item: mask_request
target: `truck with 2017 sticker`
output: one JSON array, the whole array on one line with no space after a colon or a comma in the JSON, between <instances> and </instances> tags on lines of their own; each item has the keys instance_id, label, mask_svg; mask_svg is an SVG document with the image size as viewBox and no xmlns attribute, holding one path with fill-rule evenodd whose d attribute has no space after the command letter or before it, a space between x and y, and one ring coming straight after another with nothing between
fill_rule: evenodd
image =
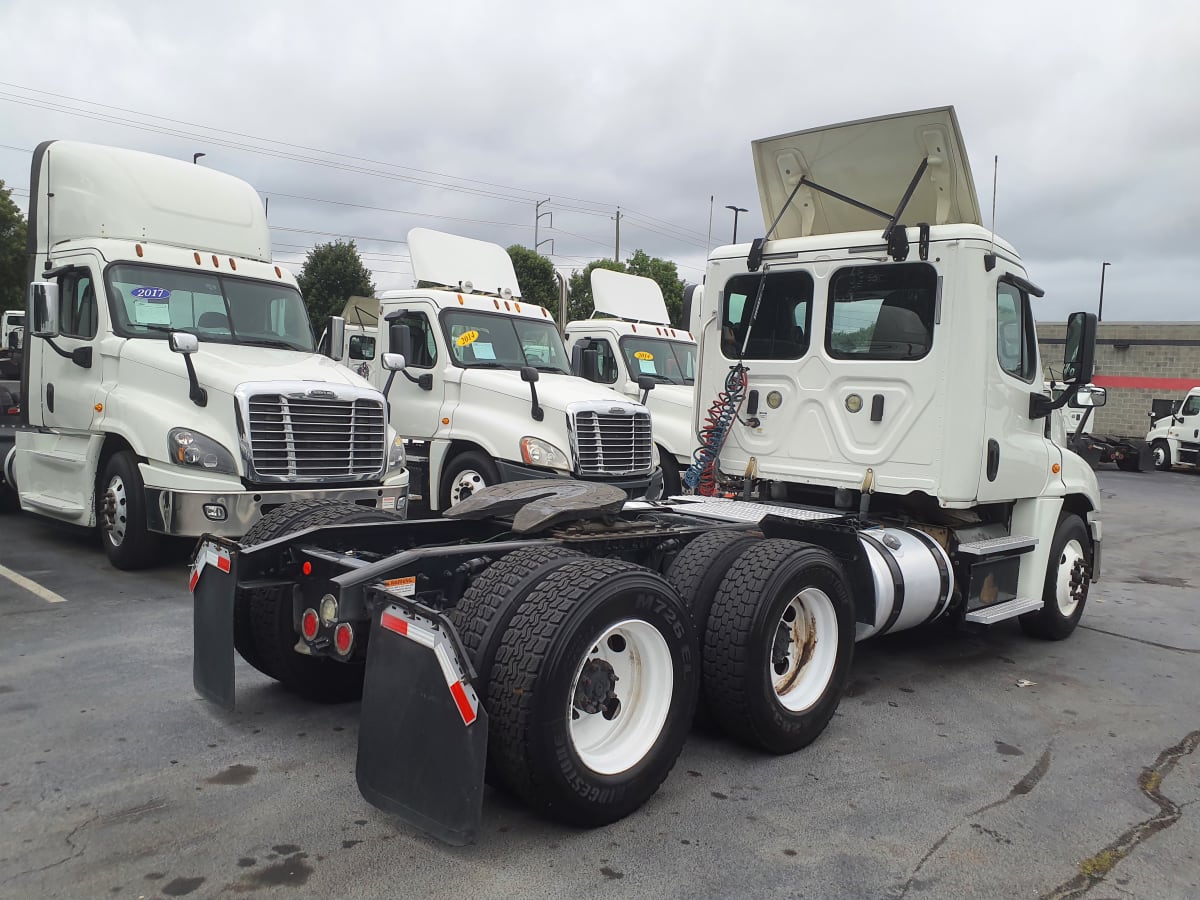
<instances>
[{"instance_id":1,"label":"truck with 2017 sticker","mask_svg":"<svg viewBox=\"0 0 1200 900\"><path fill-rule=\"evenodd\" d=\"M1081 618L1101 557L1100 493L1090 467L1047 435L1046 419L1089 380L1094 356L1096 316L1076 312L1066 326L1064 394L1055 400L1043 394L1033 303L1040 296L1013 246L983 227L955 112L944 107L788 134L752 144L766 236L711 252L702 297L687 313L700 345L693 424L703 441L684 479L699 491L660 502L634 501L608 485L556 479L484 487L434 521L382 524L346 522L300 509L268 515L254 542L205 537L193 557L194 681L199 694L224 707L234 706L236 637L250 591L276 591L299 658L346 669L345 694L362 693L357 782L367 800L452 844L471 841L479 828L485 777L548 817L587 827L611 822L635 810L659 788L681 750L698 703L731 738L771 753L792 753L816 739L830 722L848 682L856 641L938 621L972 629L1016 619L1031 636L1054 640L1069 637ZM248 659L296 691L312 693L281 661Z\"/></svg>"}]
</instances>

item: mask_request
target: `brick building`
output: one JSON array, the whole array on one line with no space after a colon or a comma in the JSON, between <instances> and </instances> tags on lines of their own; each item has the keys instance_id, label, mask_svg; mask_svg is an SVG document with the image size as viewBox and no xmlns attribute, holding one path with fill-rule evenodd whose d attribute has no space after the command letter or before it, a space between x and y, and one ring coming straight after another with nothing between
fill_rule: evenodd
<instances>
[{"instance_id":1,"label":"brick building","mask_svg":"<svg viewBox=\"0 0 1200 900\"><path fill-rule=\"evenodd\" d=\"M1157 398L1181 398L1191 387L1200 385L1200 322L1105 322L1098 325L1094 384L1107 388L1107 405L1093 414L1092 432L1144 438L1149 427L1151 400ZM1038 322L1043 367L1050 366L1057 376L1061 368L1065 322Z\"/></svg>"}]
</instances>

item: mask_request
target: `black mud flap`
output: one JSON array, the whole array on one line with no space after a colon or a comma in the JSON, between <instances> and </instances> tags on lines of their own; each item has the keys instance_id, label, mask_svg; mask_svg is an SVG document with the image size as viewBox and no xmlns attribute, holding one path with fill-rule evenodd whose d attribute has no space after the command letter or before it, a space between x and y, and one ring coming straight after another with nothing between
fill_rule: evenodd
<instances>
[{"instance_id":1,"label":"black mud flap","mask_svg":"<svg viewBox=\"0 0 1200 900\"><path fill-rule=\"evenodd\" d=\"M489 719L471 683L471 671L448 623L437 614L423 615L396 605L385 606L374 622L369 644L362 704L356 775L361 794L373 805L451 845L460 846L473 842L480 827Z\"/></svg>"},{"instance_id":2,"label":"black mud flap","mask_svg":"<svg viewBox=\"0 0 1200 900\"><path fill-rule=\"evenodd\" d=\"M192 561L189 583L193 595L194 641L193 681L195 689L204 698L231 711L235 704L234 647L234 605L237 581L236 571L237 553L226 546L205 539L199 544Z\"/></svg>"}]
</instances>

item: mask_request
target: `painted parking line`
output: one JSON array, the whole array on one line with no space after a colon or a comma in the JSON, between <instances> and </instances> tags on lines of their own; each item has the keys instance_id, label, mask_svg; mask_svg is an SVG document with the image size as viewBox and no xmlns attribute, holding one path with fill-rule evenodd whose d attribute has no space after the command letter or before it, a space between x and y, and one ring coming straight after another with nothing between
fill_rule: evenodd
<instances>
[{"instance_id":1,"label":"painted parking line","mask_svg":"<svg viewBox=\"0 0 1200 900\"><path fill-rule=\"evenodd\" d=\"M50 603L58 603L67 602L64 597L42 586L36 582L0 564L0 576L4 577L20 587Z\"/></svg>"}]
</instances>

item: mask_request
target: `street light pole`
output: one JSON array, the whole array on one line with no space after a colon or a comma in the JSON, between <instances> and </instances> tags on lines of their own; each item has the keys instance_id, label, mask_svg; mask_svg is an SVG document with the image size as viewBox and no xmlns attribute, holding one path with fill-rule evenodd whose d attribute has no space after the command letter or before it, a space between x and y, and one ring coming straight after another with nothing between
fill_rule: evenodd
<instances>
[{"instance_id":1,"label":"street light pole","mask_svg":"<svg viewBox=\"0 0 1200 900\"><path fill-rule=\"evenodd\" d=\"M734 205L727 205L725 208L733 211L734 217L732 243L736 244L737 240L737 228L738 216L740 212L746 212L747 209L738 207Z\"/></svg>"},{"instance_id":2,"label":"street light pole","mask_svg":"<svg viewBox=\"0 0 1200 900\"><path fill-rule=\"evenodd\" d=\"M197 164L198 159L206 156L206 153L202 152L193 153L193 164Z\"/></svg>"},{"instance_id":3,"label":"street light pole","mask_svg":"<svg viewBox=\"0 0 1200 900\"><path fill-rule=\"evenodd\" d=\"M1102 321L1105 274L1105 270L1111 263L1106 261L1102 263L1101 274L1100 290L1097 321Z\"/></svg>"}]
</instances>

